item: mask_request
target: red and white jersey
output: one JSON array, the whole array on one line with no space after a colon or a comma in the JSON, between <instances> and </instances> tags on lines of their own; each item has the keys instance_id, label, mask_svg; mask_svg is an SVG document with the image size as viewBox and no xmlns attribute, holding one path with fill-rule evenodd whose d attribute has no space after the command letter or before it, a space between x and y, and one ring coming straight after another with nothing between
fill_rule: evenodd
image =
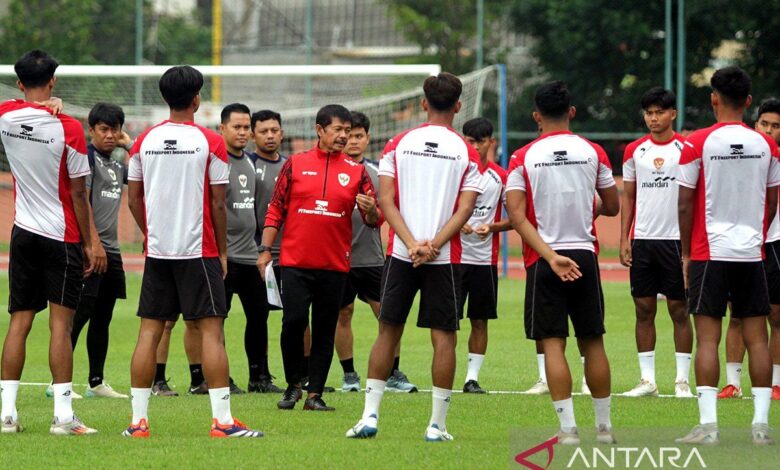
<instances>
[{"instance_id":1,"label":"red and white jersey","mask_svg":"<svg viewBox=\"0 0 780 470\"><path fill-rule=\"evenodd\" d=\"M15 208L14 223L21 228L45 237L70 243L78 243L81 238L70 192L70 179L87 176L91 173L89 165L83 127L76 119L62 114L55 116L47 109L22 100L11 100L0 104L0 134L14 179L14 194Z\"/></svg>"},{"instance_id":2,"label":"red and white jersey","mask_svg":"<svg viewBox=\"0 0 780 470\"><path fill-rule=\"evenodd\" d=\"M615 185L609 160L603 149L598 145L568 131L561 131L544 134L513 154L510 161L506 192L520 190L526 193L526 218L536 228L543 241L555 250L576 249L599 252L594 221L596 216L595 209L596 189L604 189ZM539 259L539 255L524 243L524 259L526 267L530 267Z\"/></svg>"},{"instance_id":3,"label":"red and white jersey","mask_svg":"<svg viewBox=\"0 0 780 470\"><path fill-rule=\"evenodd\" d=\"M494 162L489 162L482 174L480 187L485 191L478 196L473 213L467 223L474 229L486 224L500 222L502 213L501 206L508 172ZM499 239L499 232L493 232L491 236L483 240L476 234L460 234L462 247L461 263L476 265L496 265L498 261Z\"/></svg>"},{"instance_id":4,"label":"red and white jersey","mask_svg":"<svg viewBox=\"0 0 780 470\"><path fill-rule=\"evenodd\" d=\"M678 209L678 186L675 182L678 171L679 161L685 138L676 132L668 142L659 142L652 139L650 134L629 144L625 150L623 164L623 181L636 183L634 217L630 234L630 239L679 240Z\"/></svg>"},{"instance_id":5,"label":"red and white jersey","mask_svg":"<svg viewBox=\"0 0 780 470\"><path fill-rule=\"evenodd\" d=\"M218 252L211 218L211 185L228 184L229 170L226 149L222 137L215 132L190 122L182 123L165 121L145 131L137 138L130 152L128 180L143 182L147 231L146 236L146 253L148 257L166 259L187 259L203 257L218 257Z\"/></svg>"},{"instance_id":6,"label":"red and white jersey","mask_svg":"<svg viewBox=\"0 0 780 470\"><path fill-rule=\"evenodd\" d=\"M701 261L710 260L747 262L761 260L763 256L762 246L767 225L765 214L766 188L780 185L780 166L777 146L771 137L756 131L739 122L723 122L695 132L688 136L681 155L678 182L681 186L694 189L693 224L691 242L691 259Z\"/></svg>"},{"instance_id":7,"label":"red and white jersey","mask_svg":"<svg viewBox=\"0 0 780 470\"><path fill-rule=\"evenodd\" d=\"M462 191L474 191L482 194L478 152L450 127L426 124L404 132L389 140L383 152L378 174L394 178L396 191L395 200L405 223L416 240L432 240L456 211L459 196ZM440 254L431 264L460 263L462 250L460 231L452 239L441 247ZM389 235L388 255L409 262L408 249L391 228Z\"/></svg>"}]
</instances>

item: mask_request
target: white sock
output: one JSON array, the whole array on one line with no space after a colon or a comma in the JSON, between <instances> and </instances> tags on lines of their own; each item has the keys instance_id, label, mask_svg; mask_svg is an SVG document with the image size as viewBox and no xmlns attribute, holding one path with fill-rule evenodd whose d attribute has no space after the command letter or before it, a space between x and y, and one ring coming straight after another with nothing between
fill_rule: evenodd
<instances>
[{"instance_id":1,"label":"white sock","mask_svg":"<svg viewBox=\"0 0 780 470\"><path fill-rule=\"evenodd\" d=\"M594 398L592 399L595 412L595 421L597 429L600 425L605 425L609 429L611 429L611 420L610 416L611 412L611 397L607 396L606 398Z\"/></svg>"},{"instance_id":2,"label":"white sock","mask_svg":"<svg viewBox=\"0 0 780 470\"><path fill-rule=\"evenodd\" d=\"M740 388L741 383L741 379L742 363L737 363L727 362L726 366L727 378L727 383L735 386Z\"/></svg>"},{"instance_id":3,"label":"white sock","mask_svg":"<svg viewBox=\"0 0 780 470\"><path fill-rule=\"evenodd\" d=\"M363 410L362 420L366 420L371 419L378 420L380 406L382 398L386 385L386 381L375 379L367 379L366 382L364 411Z\"/></svg>"},{"instance_id":4,"label":"white sock","mask_svg":"<svg viewBox=\"0 0 780 470\"><path fill-rule=\"evenodd\" d=\"M754 398L754 415L752 424L768 424L768 418L770 406L772 390L770 387L753 387L752 390Z\"/></svg>"},{"instance_id":5,"label":"white sock","mask_svg":"<svg viewBox=\"0 0 780 470\"><path fill-rule=\"evenodd\" d=\"M573 401L571 397L567 399L552 402L559 419L561 429L565 431L569 432L576 428L576 424L573 407Z\"/></svg>"},{"instance_id":6,"label":"white sock","mask_svg":"<svg viewBox=\"0 0 780 470\"><path fill-rule=\"evenodd\" d=\"M688 382L692 353L683 353L675 352L676 364L676 382Z\"/></svg>"},{"instance_id":7,"label":"white sock","mask_svg":"<svg viewBox=\"0 0 780 470\"><path fill-rule=\"evenodd\" d=\"M468 370L467 375L465 381L467 382L471 380L478 381L478 377L480 369L486 355L470 353L468 355Z\"/></svg>"},{"instance_id":8,"label":"white sock","mask_svg":"<svg viewBox=\"0 0 780 470\"><path fill-rule=\"evenodd\" d=\"M545 355L543 354L537 354L537 360L538 366L539 376L544 383L547 383L547 379L545 367Z\"/></svg>"},{"instance_id":9,"label":"white sock","mask_svg":"<svg viewBox=\"0 0 780 470\"><path fill-rule=\"evenodd\" d=\"M639 352L638 354L641 378L641 379L651 383L655 383L655 351L648 351L646 352Z\"/></svg>"},{"instance_id":10,"label":"white sock","mask_svg":"<svg viewBox=\"0 0 780 470\"><path fill-rule=\"evenodd\" d=\"M148 405L152 390L151 388L131 388L130 391L133 414L132 419L132 424L138 424L141 419L146 419L148 423Z\"/></svg>"},{"instance_id":11,"label":"white sock","mask_svg":"<svg viewBox=\"0 0 780 470\"><path fill-rule=\"evenodd\" d=\"M780 386L780 364L774 364L773 367L772 382L772 386Z\"/></svg>"},{"instance_id":12,"label":"white sock","mask_svg":"<svg viewBox=\"0 0 780 470\"><path fill-rule=\"evenodd\" d=\"M450 402L450 398L453 390L432 386L432 415L429 423L429 427L434 424L436 424L440 430L446 430L446 418Z\"/></svg>"},{"instance_id":13,"label":"white sock","mask_svg":"<svg viewBox=\"0 0 780 470\"><path fill-rule=\"evenodd\" d=\"M61 422L68 422L72 420L74 415L72 407L72 382L67 383L52 384L54 399L54 416Z\"/></svg>"},{"instance_id":14,"label":"white sock","mask_svg":"<svg viewBox=\"0 0 780 470\"><path fill-rule=\"evenodd\" d=\"M16 402L20 381L18 380L2 380L0 383L0 399L2 402L2 412L0 415L0 420L1 420L10 415L14 421L18 420L17 408L16 407Z\"/></svg>"},{"instance_id":15,"label":"white sock","mask_svg":"<svg viewBox=\"0 0 780 470\"><path fill-rule=\"evenodd\" d=\"M717 388L708 386L698 386L697 384L696 389L698 393L698 402L700 414L700 424L704 424L717 423Z\"/></svg>"},{"instance_id":16,"label":"white sock","mask_svg":"<svg viewBox=\"0 0 780 470\"><path fill-rule=\"evenodd\" d=\"M213 418L217 419L218 423L225 425L229 425L234 423L232 416L230 405L230 391L229 387L224 387L220 388L210 388L209 393L211 404Z\"/></svg>"}]
</instances>

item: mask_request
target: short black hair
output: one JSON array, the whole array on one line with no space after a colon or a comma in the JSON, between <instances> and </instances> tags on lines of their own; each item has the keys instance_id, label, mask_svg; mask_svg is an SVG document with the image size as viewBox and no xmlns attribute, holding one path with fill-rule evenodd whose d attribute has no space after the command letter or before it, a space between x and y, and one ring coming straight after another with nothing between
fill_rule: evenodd
<instances>
[{"instance_id":1,"label":"short black hair","mask_svg":"<svg viewBox=\"0 0 780 470\"><path fill-rule=\"evenodd\" d=\"M710 81L710 85L715 92L722 97L726 105L738 108L744 106L746 100L750 94L752 82L750 76L743 70L736 66L729 66L718 70L713 75Z\"/></svg>"},{"instance_id":2,"label":"short black hair","mask_svg":"<svg viewBox=\"0 0 780 470\"><path fill-rule=\"evenodd\" d=\"M351 114L348 109L341 105L335 104L330 104L321 108L317 113L315 123L324 128L331 124L334 119L338 119L344 122L352 123L352 119Z\"/></svg>"},{"instance_id":3,"label":"short black hair","mask_svg":"<svg viewBox=\"0 0 780 470\"><path fill-rule=\"evenodd\" d=\"M760 105L758 111L758 119L762 115L766 113L771 113L780 114L780 101L776 98L768 98L763 101Z\"/></svg>"},{"instance_id":4,"label":"short black hair","mask_svg":"<svg viewBox=\"0 0 780 470\"><path fill-rule=\"evenodd\" d=\"M571 106L571 96L566 84L562 81L553 81L540 86L537 90L534 97L534 102L536 110L545 117L553 119L557 119L562 118L567 115Z\"/></svg>"},{"instance_id":5,"label":"short black hair","mask_svg":"<svg viewBox=\"0 0 780 470\"><path fill-rule=\"evenodd\" d=\"M657 86L648 90L641 98L641 106L643 110L646 110L652 106L658 106L663 110L676 109L676 95L671 91L659 86Z\"/></svg>"},{"instance_id":6,"label":"short black hair","mask_svg":"<svg viewBox=\"0 0 780 470\"><path fill-rule=\"evenodd\" d=\"M464 136L472 138L479 141L485 138L491 138L494 130L492 123L488 119L481 117L477 117L464 123L462 130Z\"/></svg>"},{"instance_id":7,"label":"short black hair","mask_svg":"<svg viewBox=\"0 0 780 470\"><path fill-rule=\"evenodd\" d=\"M361 128L367 133L369 133L370 127L370 121L368 117L364 113L357 111L350 111L351 117L352 129Z\"/></svg>"},{"instance_id":8,"label":"short black hair","mask_svg":"<svg viewBox=\"0 0 780 470\"><path fill-rule=\"evenodd\" d=\"M188 65L176 66L169 69L163 74L159 81L159 88L163 98L172 110L183 110L189 107L195 97L199 94L204 82L203 75L196 69Z\"/></svg>"},{"instance_id":9,"label":"short black hair","mask_svg":"<svg viewBox=\"0 0 780 470\"><path fill-rule=\"evenodd\" d=\"M234 103L226 105L222 110L221 113L221 124L227 124L230 120L231 114L234 113L251 115L250 109L246 105L239 103Z\"/></svg>"},{"instance_id":10,"label":"short black hair","mask_svg":"<svg viewBox=\"0 0 780 470\"><path fill-rule=\"evenodd\" d=\"M442 112L450 111L454 108L458 101L462 92L462 84L459 78L452 74L447 72L442 72L435 76L430 76L423 82L423 89L425 97L428 103L434 110Z\"/></svg>"},{"instance_id":11,"label":"short black hair","mask_svg":"<svg viewBox=\"0 0 780 470\"><path fill-rule=\"evenodd\" d=\"M28 52L18 59L14 66L15 74L24 87L35 88L46 85L52 78L59 64L56 60L43 50L36 49Z\"/></svg>"},{"instance_id":12,"label":"short black hair","mask_svg":"<svg viewBox=\"0 0 780 470\"><path fill-rule=\"evenodd\" d=\"M281 115L277 112L270 110L266 109L255 112L251 116L251 127L254 132L256 123L268 120L276 120L279 124L281 128L282 122Z\"/></svg>"},{"instance_id":13,"label":"short black hair","mask_svg":"<svg viewBox=\"0 0 780 470\"><path fill-rule=\"evenodd\" d=\"M103 123L113 128L117 127L121 128L124 124L125 120L125 115L121 107L114 104L102 102L98 102L91 109L88 116L88 124L90 128L95 128L99 123Z\"/></svg>"}]
</instances>

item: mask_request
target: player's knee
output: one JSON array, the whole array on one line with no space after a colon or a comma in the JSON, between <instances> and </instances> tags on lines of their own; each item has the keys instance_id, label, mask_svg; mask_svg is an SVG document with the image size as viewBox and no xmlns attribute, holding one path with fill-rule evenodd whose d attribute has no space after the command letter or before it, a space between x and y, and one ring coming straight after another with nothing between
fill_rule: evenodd
<instances>
[{"instance_id":1,"label":"player's knee","mask_svg":"<svg viewBox=\"0 0 780 470\"><path fill-rule=\"evenodd\" d=\"M174 321L166 321L164 327L164 332L168 334L170 334L174 328L176 324L176 322Z\"/></svg>"},{"instance_id":2,"label":"player's knee","mask_svg":"<svg viewBox=\"0 0 780 470\"><path fill-rule=\"evenodd\" d=\"M472 332L483 333L481 334L487 333L488 328L488 324L487 320L471 320L471 324Z\"/></svg>"},{"instance_id":3,"label":"player's knee","mask_svg":"<svg viewBox=\"0 0 780 470\"><path fill-rule=\"evenodd\" d=\"M654 323L656 311L646 307L641 307L637 304L636 311L636 319L638 323L645 324L650 324Z\"/></svg>"},{"instance_id":4,"label":"player's knee","mask_svg":"<svg viewBox=\"0 0 780 470\"><path fill-rule=\"evenodd\" d=\"M729 321L729 329L741 329L742 325L742 323L741 319L732 317Z\"/></svg>"},{"instance_id":5,"label":"player's knee","mask_svg":"<svg viewBox=\"0 0 780 470\"><path fill-rule=\"evenodd\" d=\"M780 329L780 311L775 311L773 310L770 314L768 318L768 320L769 324L772 329Z\"/></svg>"}]
</instances>

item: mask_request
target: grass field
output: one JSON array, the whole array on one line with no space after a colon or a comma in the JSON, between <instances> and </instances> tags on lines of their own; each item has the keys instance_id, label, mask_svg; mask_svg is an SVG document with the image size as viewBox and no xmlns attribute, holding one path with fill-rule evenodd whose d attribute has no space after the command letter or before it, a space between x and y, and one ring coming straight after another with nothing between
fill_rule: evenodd
<instances>
[{"instance_id":1,"label":"grass field","mask_svg":"<svg viewBox=\"0 0 780 470\"><path fill-rule=\"evenodd\" d=\"M332 413L302 412L300 404L294 412L276 410L277 395L245 395L232 398L234 415L267 433L262 440L213 441L208 438L210 411L207 397L152 398L150 406L152 437L149 441L129 441L118 436L130 420L130 401L93 399L73 401L78 416L101 433L82 438L59 438L47 434L53 406L41 386L22 386L17 407L26 430L22 435L0 435L0 453L4 468L114 468L118 467L201 468L313 468L506 468L515 452L530 446L510 440L510 433L531 429L552 435L558 424L548 396L536 397L513 394L492 394L485 396L454 395L447 425L456 440L448 444L427 444L421 439L430 414L430 394L384 395L379 437L371 441L352 441L343 437L345 430L354 424L362 412L363 394L328 393L326 401L338 409ZM526 390L537 378L534 344L524 339L522 327L522 282L503 280L500 286L500 319L491 323L490 344L479 382L487 389L506 391ZM613 400L613 422L618 438L628 445L633 431L648 430L663 443L674 446L673 439L698 422L697 401L661 398L633 399L618 397ZM613 390L621 393L636 384L638 374L633 329L633 307L625 283L604 283L607 311L606 348L612 364ZM721 428L740 428L731 441L707 456L709 468L720 468L729 459L754 468L776 468L777 448L757 451L749 442L749 426L753 409L751 400L733 400L718 403ZM139 323L134 314L141 277L129 275L128 301L120 302L115 313L106 378L118 391L129 391L129 362ZM409 326L403 341L401 367L421 389L430 389L430 347L427 331ZM48 382L50 378L47 362L48 331L45 312L40 314L30 338L22 382ZM661 303L657 352L657 377L662 394L672 393L675 371L670 322ZM247 380L246 360L242 346L243 314L235 309L226 325L232 376L244 387ZM364 380L368 351L375 337L376 322L367 308L359 304L354 319L356 366ZM181 327L176 326L168 369L173 384L182 394L190 379L182 346ZM273 313L269 321L271 370L279 377L283 376L278 345L280 313ZM589 397L574 397L577 419L584 440L592 434L593 412ZM74 381L78 392L83 391L88 370L84 345L81 341L76 354ZM460 337L456 388L463 385L468 324L464 322ZM577 390L583 372L573 343L569 355ZM342 371L335 357L328 384L339 388ZM7 301L7 278L0 278L0 302ZM777 427L780 421L775 401L769 423ZM4 338L9 316L0 314L0 333Z\"/></svg>"}]
</instances>

